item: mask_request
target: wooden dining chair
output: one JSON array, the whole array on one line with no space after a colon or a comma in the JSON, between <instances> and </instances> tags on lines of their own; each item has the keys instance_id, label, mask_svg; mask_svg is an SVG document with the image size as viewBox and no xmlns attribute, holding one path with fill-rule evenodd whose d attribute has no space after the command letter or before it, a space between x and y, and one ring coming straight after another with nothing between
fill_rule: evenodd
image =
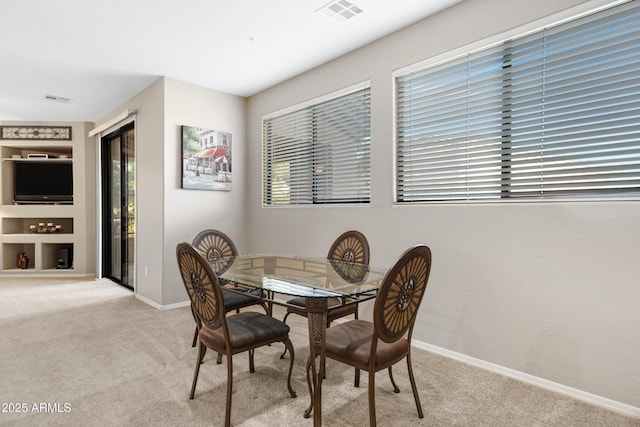
<instances>
[{"instance_id":1,"label":"wooden dining chair","mask_svg":"<svg viewBox=\"0 0 640 427\"><path fill-rule=\"evenodd\" d=\"M237 248L231 239L224 233L215 229L206 229L197 234L192 241L192 246L203 255L205 259L209 262L217 276L221 275L230 267L233 262L233 257L238 254ZM258 298L259 294L251 294L247 291L243 294L223 288L225 312L235 311L239 313L239 309L255 305L259 305L269 314L268 306ZM192 344L192 348L196 345L198 334L201 324L196 314L192 312L196 326ZM217 361L220 363L220 356ZM224 284L224 280L219 280Z\"/></svg>"},{"instance_id":2,"label":"wooden dining chair","mask_svg":"<svg viewBox=\"0 0 640 427\"><path fill-rule=\"evenodd\" d=\"M191 400L194 396L200 367L207 348L227 356L227 382L225 420L225 426L230 426L233 376L233 365L232 356L238 353L248 351L249 357L250 372L255 372L254 357L254 349L281 341L287 348L291 356L287 384L290 396L297 397L291 385L291 378L294 361L294 350L289 337L289 326L279 320L260 312L245 311L227 316L225 307L223 290L217 277L209 262L187 242L176 245L176 254L182 280L190 299L192 307L201 324L198 335L200 343L190 395Z\"/></svg>"},{"instance_id":3,"label":"wooden dining chair","mask_svg":"<svg viewBox=\"0 0 640 427\"><path fill-rule=\"evenodd\" d=\"M369 417L371 426L376 426L375 399L375 372L387 368L395 393L400 391L393 378L392 366L406 357L409 377L419 418L424 418L413 373L411 361L411 339L417 313L426 290L431 268L431 251L427 246L421 245L407 250L387 273L376 296L372 322L356 319L342 323L327 329L325 353L326 357L356 367L355 386L359 386L360 369L368 372ZM307 376L309 379L309 366L307 366Z\"/></svg>"},{"instance_id":4,"label":"wooden dining chair","mask_svg":"<svg viewBox=\"0 0 640 427\"><path fill-rule=\"evenodd\" d=\"M364 277L364 272L360 265L369 265L370 254L368 242L363 233L355 230L350 230L339 235L331 246L326 259L343 262L333 265L337 273L344 279L355 284ZM358 318L358 303L345 304L345 299L337 298L329 298L327 302L328 307L327 320L328 325L336 319L353 314L356 319ZM305 307L305 298L296 297L292 298L287 301L287 313L283 319L284 323L290 314L295 314L306 317L307 313ZM349 268L351 264L354 268Z\"/></svg>"}]
</instances>

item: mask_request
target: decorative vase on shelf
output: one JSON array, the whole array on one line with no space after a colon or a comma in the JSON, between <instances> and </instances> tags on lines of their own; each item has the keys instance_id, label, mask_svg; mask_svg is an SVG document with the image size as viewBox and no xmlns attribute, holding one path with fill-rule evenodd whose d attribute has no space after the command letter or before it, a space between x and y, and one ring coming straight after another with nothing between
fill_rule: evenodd
<instances>
[{"instance_id":1,"label":"decorative vase on shelf","mask_svg":"<svg viewBox=\"0 0 640 427\"><path fill-rule=\"evenodd\" d=\"M19 268L23 268L22 265L23 265L23 261L26 257L26 253L24 252L18 252L17 257L17 267Z\"/></svg>"}]
</instances>

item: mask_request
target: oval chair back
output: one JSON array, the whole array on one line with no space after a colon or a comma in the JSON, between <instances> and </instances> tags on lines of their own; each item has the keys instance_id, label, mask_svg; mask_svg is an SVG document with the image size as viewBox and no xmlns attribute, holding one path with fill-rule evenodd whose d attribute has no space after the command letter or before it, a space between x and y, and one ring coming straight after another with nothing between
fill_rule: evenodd
<instances>
[{"instance_id":1,"label":"oval chair back","mask_svg":"<svg viewBox=\"0 0 640 427\"><path fill-rule=\"evenodd\" d=\"M209 328L216 329L220 327L225 318L224 297L216 275L209 263L203 260L202 255L195 250L192 245L185 242L177 245L176 252L180 273L188 295L190 299L192 310L201 322Z\"/></svg>"},{"instance_id":2,"label":"oval chair back","mask_svg":"<svg viewBox=\"0 0 640 427\"><path fill-rule=\"evenodd\" d=\"M407 250L387 273L375 299L373 319L376 333L379 338L386 342L394 342L406 335L410 342L418 310L426 290L431 268L431 252L428 246L420 245Z\"/></svg>"},{"instance_id":3,"label":"oval chair back","mask_svg":"<svg viewBox=\"0 0 640 427\"><path fill-rule=\"evenodd\" d=\"M214 270L217 275L223 274L229 267L232 263L231 257L237 256L238 252L236 247L232 240L224 233L215 229L206 229L197 234L192 241L192 246L198 251L202 253L205 258L212 264Z\"/></svg>"},{"instance_id":4,"label":"oval chair back","mask_svg":"<svg viewBox=\"0 0 640 427\"><path fill-rule=\"evenodd\" d=\"M369 264L370 251L368 242L364 234L356 230L350 230L338 236L331 246L326 259L361 264Z\"/></svg>"}]
</instances>

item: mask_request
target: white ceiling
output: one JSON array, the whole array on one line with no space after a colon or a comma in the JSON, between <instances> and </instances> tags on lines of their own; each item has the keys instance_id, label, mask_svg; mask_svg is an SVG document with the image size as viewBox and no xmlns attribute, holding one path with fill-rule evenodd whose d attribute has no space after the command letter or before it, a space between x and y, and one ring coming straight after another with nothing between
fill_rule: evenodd
<instances>
[{"instance_id":1,"label":"white ceiling","mask_svg":"<svg viewBox=\"0 0 640 427\"><path fill-rule=\"evenodd\" d=\"M0 120L65 121L96 121L161 76L165 76L236 95L249 96L366 44L460 1L456 0L348 0L364 11L341 24L316 11L328 4L328 0L2 0L0 7ZM45 99L46 94L71 99L65 103Z\"/></svg>"}]
</instances>

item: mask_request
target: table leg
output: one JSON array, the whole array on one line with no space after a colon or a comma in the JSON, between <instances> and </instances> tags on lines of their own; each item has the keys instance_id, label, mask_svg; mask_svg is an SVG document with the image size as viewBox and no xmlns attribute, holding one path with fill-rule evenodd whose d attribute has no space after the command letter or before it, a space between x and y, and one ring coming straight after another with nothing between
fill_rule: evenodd
<instances>
[{"instance_id":1,"label":"table leg","mask_svg":"<svg viewBox=\"0 0 640 427\"><path fill-rule=\"evenodd\" d=\"M307 378L310 391L311 404L305 413L307 419L310 415L313 410L314 426L318 427L322 425L321 416L322 381L325 374L325 338L327 319L327 299L323 298L306 298L305 305L307 311L308 325L309 329L310 353L307 365ZM318 355L320 359L318 369L316 370L315 360ZM311 379L309 379L309 370L311 370Z\"/></svg>"}]
</instances>

